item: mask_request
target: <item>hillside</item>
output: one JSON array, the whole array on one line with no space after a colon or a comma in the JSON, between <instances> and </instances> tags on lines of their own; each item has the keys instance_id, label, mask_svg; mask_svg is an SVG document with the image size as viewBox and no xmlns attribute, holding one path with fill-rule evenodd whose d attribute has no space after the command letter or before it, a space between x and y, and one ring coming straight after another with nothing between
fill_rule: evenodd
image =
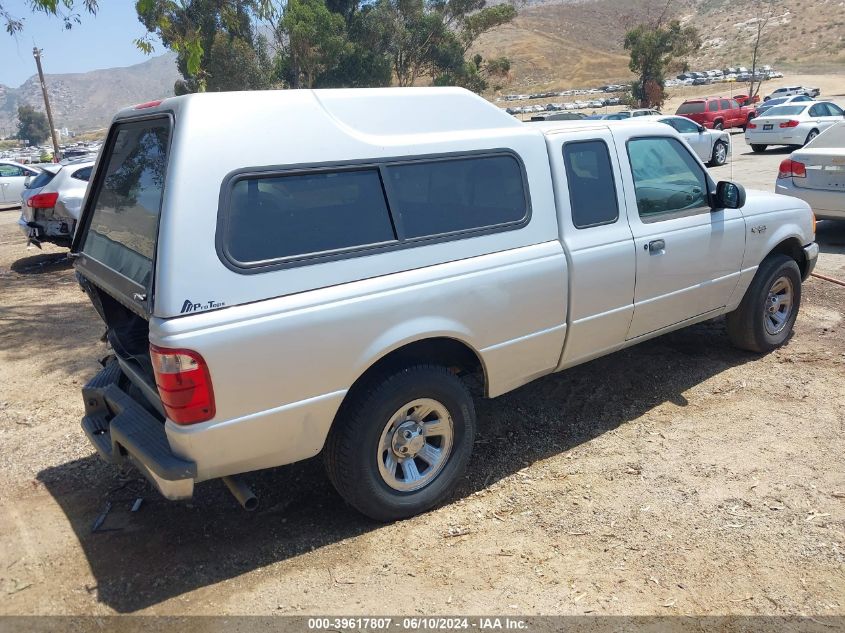
<instances>
[{"instance_id":1,"label":"hillside","mask_svg":"<svg viewBox=\"0 0 845 633\"><path fill-rule=\"evenodd\" d=\"M133 66L69 74L48 74L44 77L48 87L56 127L82 131L104 127L117 110L124 106L153 99L172 95L174 83L178 77L174 54L165 54ZM36 74L16 89L0 85L0 133L15 129L17 108L21 104L32 105L43 112L44 108L40 85Z\"/></svg>"},{"instance_id":2,"label":"hillside","mask_svg":"<svg viewBox=\"0 0 845 633\"><path fill-rule=\"evenodd\" d=\"M664 0L580 0L559 2L528 0L513 23L480 37L475 49L486 56L506 55L513 61L510 79L502 85L507 90L567 88L602 84L632 78L628 68L628 56L621 46L626 29L666 5ZM840 71L845 64L845 3L840 0L781 0L769 25L761 49L761 62L795 70ZM704 42L702 49L690 62L693 67L711 68L737 64L750 66L753 24L753 0L677 0L672 8L675 17L698 28Z\"/></svg>"}]
</instances>

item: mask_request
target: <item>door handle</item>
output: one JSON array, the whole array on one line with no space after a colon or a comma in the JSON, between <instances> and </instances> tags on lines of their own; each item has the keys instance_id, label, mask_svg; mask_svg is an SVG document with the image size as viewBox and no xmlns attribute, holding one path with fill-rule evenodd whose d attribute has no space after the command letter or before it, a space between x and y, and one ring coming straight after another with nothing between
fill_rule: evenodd
<instances>
[{"instance_id":1,"label":"door handle","mask_svg":"<svg viewBox=\"0 0 845 633\"><path fill-rule=\"evenodd\" d=\"M648 250L650 254L655 255L663 254L665 251L665 240L660 239L650 241L645 247L645 250Z\"/></svg>"}]
</instances>

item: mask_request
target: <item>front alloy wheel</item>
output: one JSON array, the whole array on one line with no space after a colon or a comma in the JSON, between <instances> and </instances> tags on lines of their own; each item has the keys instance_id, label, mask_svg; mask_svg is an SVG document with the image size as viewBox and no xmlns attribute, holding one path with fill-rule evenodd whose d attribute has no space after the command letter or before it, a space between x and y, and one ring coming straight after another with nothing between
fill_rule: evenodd
<instances>
[{"instance_id":1,"label":"front alloy wheel","mask_svg":"<svg viewBox=\"0 0 845 633\"><path fill-rule=\"evenodd\" d=\"M792 280L785 275L777 278L770 288L763 306L763 318L764 326L768 334L775 336L779 335L786 326L790 319L793 305L794 288Z\"/></svg>"},{"instance_id":2,"label":"front alloy wheel","mask_svg":"<svg viewBox=\"0 0 845 633\"><path fill-rule=\"evenodd\" d=\"M754 352L763 353L773 350L786 342L792 330L799 311L801 298L801 271L796 261L790 257L782 254L771 254L762 261L738 308L726 315L727 332L733 344L739 348Z\"/></svg>"}]
</instances>

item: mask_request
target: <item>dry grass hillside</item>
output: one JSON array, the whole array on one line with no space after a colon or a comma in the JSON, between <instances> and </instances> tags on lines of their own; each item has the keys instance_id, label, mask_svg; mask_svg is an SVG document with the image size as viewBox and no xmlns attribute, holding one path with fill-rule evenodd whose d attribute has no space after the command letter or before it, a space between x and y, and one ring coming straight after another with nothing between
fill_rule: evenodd
<instances>
[{"instance_id":1,"label":"dry grass hillside","mask_svg":"<svg viewBox=\"0 0 845 633\"><path fill-rule=\"evenodd\" d=\"M505 90L537 90L598 85L631 78L627 55L622 46L625 29L665 7L665 0L582 0L559 3L527 4L513 23L483 36L476 45L477 51L490 56L505 55L511 58L513 65L510 79L502 83ZM791 70L841 71L845 64L845 3L841 0L781 0L765 32L760 61ZM754 0L678 0L671 9L676 17L697 27L704 42L701 50L690 62L693 67L722 67L728 65L750 65L754 20Z\"/></svg>"}]
</instances>

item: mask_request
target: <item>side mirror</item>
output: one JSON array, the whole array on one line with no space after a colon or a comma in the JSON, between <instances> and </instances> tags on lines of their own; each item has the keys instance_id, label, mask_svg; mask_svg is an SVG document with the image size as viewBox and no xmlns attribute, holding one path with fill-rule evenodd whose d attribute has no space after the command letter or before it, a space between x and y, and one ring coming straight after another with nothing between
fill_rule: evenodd
<instances>
[{"instance_id":1,"label":"side mirror","mask_svg":"<svg viewBox=\"0 0 845 633\"><path fill-rule=\"evenodd\" d=\"M728 181L720 181L717 185L716 192L713 199L715 209L737 209L743 207L746 201L746 193L745 189L742 185Z\"/></svg>"},{"instance_id":2,"label":"side mirror","mask_svg":"<svg viewBox=\"0 0 845 633\"><path fill-rule=\"evenodd\" d=\"M699 134L704 133L706 129L704 126L699 125L698 128Z\"/></svg>"},{"instance_id":3,"label":"side mirror","mask_svg":"<svg viewBox=\"0 0 845 633\"><path fill-rule=\"evenodd\" d=\"M32 177L31 175L27 175L24 182L24 187L25 189L29 189L31 185Z\"/></svg>"}]
</instances>

